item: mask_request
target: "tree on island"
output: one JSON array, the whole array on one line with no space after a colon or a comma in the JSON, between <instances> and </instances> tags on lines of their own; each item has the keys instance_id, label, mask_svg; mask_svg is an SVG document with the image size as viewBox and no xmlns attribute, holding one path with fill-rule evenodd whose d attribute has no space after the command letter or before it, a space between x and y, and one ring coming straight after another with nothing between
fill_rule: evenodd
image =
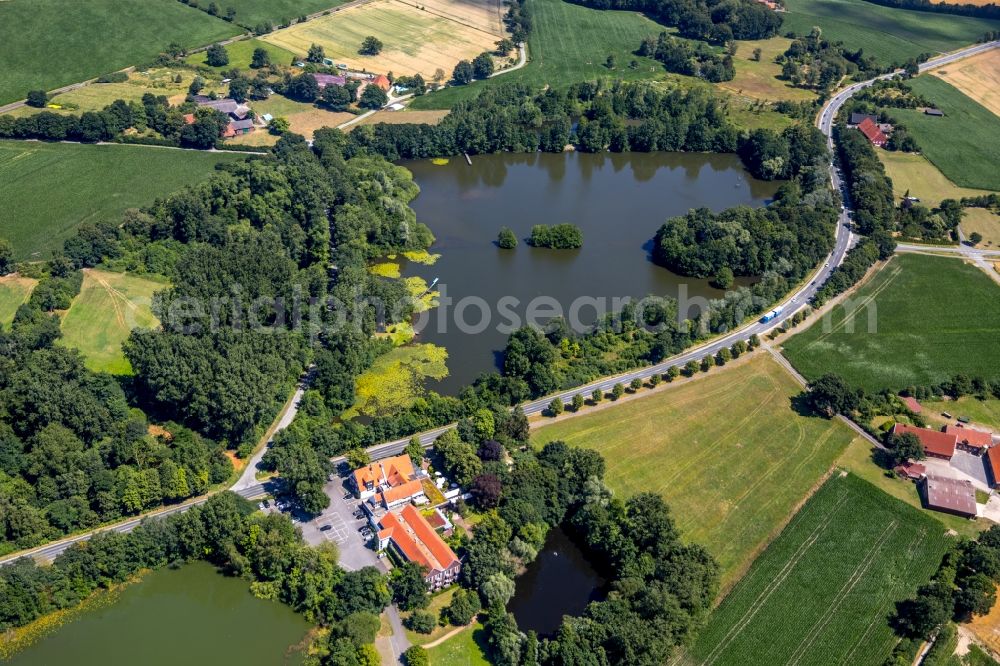
<instances>
[{"instance_id":1,"label":"tree on island","mask_svg":"<svg viewBox=\"0 0 1000 666\"><path fill-rule=\"evenodd\" d=\"M502 227L499 232L497 240L498 246L502 249L513 249L516 247L518 242L516 237L512 230L507 227Z\"/></svg>"},{"instance_id":2,"label":"tree on island","mask_svg":"<svg viewBox=\"0 0 1000 666\"><path fill-rule=\"evenodd\" d=\"M552 225L535 225L532 229L529 244L535 247L555 249L576 249L582 247L582 233L578 226L567 223Z\"/></svg>"}]
</instances>

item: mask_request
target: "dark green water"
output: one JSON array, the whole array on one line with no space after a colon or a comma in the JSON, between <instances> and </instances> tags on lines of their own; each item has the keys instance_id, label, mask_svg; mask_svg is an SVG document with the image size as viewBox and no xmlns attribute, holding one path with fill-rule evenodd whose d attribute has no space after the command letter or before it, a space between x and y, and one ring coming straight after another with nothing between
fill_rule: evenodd
<instances>
[{"instance_id":1,"label":"dark green water","mask_svg":"<svg viewBox=\"0 0 1000 666\"><path fill-rule=\"evenodd\" d=\"M255 598L248 591L248 584L245 580L224 577L206 563L193 563L176 570L163 569L149 574L140 582L124 589L115 603L83 613L5 663L15 666L120 666L139 664L146 666L217 666L228 664L243 666L276 666L301 664L303 654L291 648L303 640L310 628L304 619L282 604Z\"/></svg>"},{"instance_id":2,"label":"dark green water","mask_svg":"<svg viewBox=\"0 0 1000 666\"><path fill-rule=\"evenodd\" d=\"M497 352L504 347L509 331L499 327L512 318L503 314L510 311L526 322L529 302L556 304L568 318L574 302L578 304L578 320L585 325L595 320L595 310L580 297L597 299L606 311L616 311L611 298L655 296L717 298L723 295L706 281L680 277L649 261L650 241L664 220L702 206L717 210L739 205L763 206L778 185L752 179L734 155L667 153L597 154L553 153L474 156L470 167L461 156L440 167L427 160L406 162L422 192L412 203L419 219L431 228L437 239L431 251L442 255L435 265L403 264L403 276L419 275L429 281L440 277L439 290L453 302L427 314L418 340L447 347L450 376L431 388L452 395L482 372L493 369ZM583 231L583 247L578 250L550 250L530 248L524 241L534 224L576 223ZM521 240L515 250L501 250L494 244L500 227L509 226ZM505 297L509 307L499 305Z\"/></svg>"}]
</instances>

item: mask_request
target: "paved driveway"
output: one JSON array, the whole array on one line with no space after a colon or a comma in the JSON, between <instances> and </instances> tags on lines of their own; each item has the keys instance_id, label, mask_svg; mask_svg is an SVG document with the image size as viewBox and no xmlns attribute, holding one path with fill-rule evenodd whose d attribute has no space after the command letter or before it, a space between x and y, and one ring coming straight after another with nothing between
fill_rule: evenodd
<instances>
[{"instance_id":1,"label":"paved driveway","mask_svg":"<svg viewBox=\"0 0 1000 666\"><path fill-rule=\"evenodd\" d=\"M977 456L962 450L956 449L955 453L951 461L951 466L956 469L973 478L976 483L977 487L982 487L989 488L989 483L985 466L985 461L983 456Z\"/></svg>"},{"instance_id":2,"label":"paved driveway","mask_svg":"<svg viewBox=\"0 0 1000 666\"><path fill-rule=\"evenodd\" d=\"M381 567L381 563L373 549L362 538L357 530L368 522L354 518L353 513L360 504L356 499L344 500L345 489L343 477L334 477L334 481L328 483L324 489L331 499L330 506L321 514L310 520L299 523L306 542L315 546L329 541L336 544L340 553L340 563L345 569L356 570L371 565ZM331 529L323 530L327 525Z\"/></svg>"}]
</instances>

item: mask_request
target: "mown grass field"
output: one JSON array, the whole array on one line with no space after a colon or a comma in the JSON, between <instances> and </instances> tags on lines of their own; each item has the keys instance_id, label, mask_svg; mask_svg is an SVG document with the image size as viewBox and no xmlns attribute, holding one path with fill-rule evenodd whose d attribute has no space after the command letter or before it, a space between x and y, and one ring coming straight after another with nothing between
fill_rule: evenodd
<instances>
[{"instance_id":1,"label":"mown grass field","mask_svg":"<svg viewBox=\"0 0 1000 666\"><path fill-rule=\"evenodd\" d=\"M1000 116L1000 50L993 49L988 51L932 71L932 74L946 81L994 113Z\"/></svg>"},{"instance_id":2,"label":"mown grass field","mask_svg":"<svg viewBox=\"0 0 1000 666\"><path fill-rule=\"evenodd\" d=\"M918 143L923 154L950 180L959 186L1000 191L1000 170L996 169L1000 161L1000 118L939 77L923 75L910 82L914 90L931 100L945 113L944 117L932 117L915 110L892 109L891 114L906 125Z\"/></svg>"},{"instance_id":3,"label":"mown grass field","mask_svg":"<svg viewBox=\"0 0 1000 666\"><path fill-rule=\"evenodd\" d=\"M781 29L783 35L791 31L804 36L816 25L823 29L823 36L834 41L843 41L850 50L862 48L865 53L887 63L902 63L925 52L936 53L950 51L975 42L987 31L1000 29L1000 21L899 9L880 6L860 0L786 0L787 12L782 14L784 20Z\"/></svg>"},{"instance_id":4,"label":"mown grass field","mask_svg":"<svg viewBox=\"0 0 1000 666\"><path fill-rule=\"evenodd\" d=\"M664 27L636 12L594 10L560 0L529 0L533 29L528 41L530 61L526 66L514 72L466 86L451 87L413 100L409 107L416 109L449 109L458 101L475 95L486 86L493 86L505 81L518 81L540 89L546 85L564 87L575 82L608 78L630 80L645 78L663 78L665 74L661 64L651 59L632 55L645 37L658 35ZM609 70L605 65L607 55L615 55L616 70ZM639 64L634 70L629 65L633 59Z\"/></svg>"},{"instance_id":5,"label":"mown grass field","mask_svg":"<svg viewBox=\"0 0 1000 666\"><path fill-rule=\"evenodd\" d=\"M223 12L229 7L233 7L236 11L235 21L240 24L248 26L255 26L260 23L266 22L276 26L291 20L296 20L301 16L315 13L334 8L344 3L347 0L224 0L216 3L221 7Z\"/></svg>"},{"instance_id":6,"label":"mown grass field","mask_svg":"<svg viewBox=\"0 0 1000 666\"><path fill-rule=\"evenodd\" d=\"M87 367L95 371L116 374L131 374L131 367L122 352L122 345L133 328L154 328L160 324L150 309L153 294L170 286L165 281L152 279L148 277L90 269L85 272L81 292L73 301L70 308L62 315L60 344L77 349L83 354Z\"/></svg>"},{"instance_id":7,"label":"mown grass field","mask_svg":"<svg viewBox=\"0 0 1000 666\"><path fill-rule=\"evenodd\" d=\"M845 307L836 307L831 314L784 343L784 354L807 379L814 379L828 372L838 373L850 384L872 392L940 382L958 373L995 378L1000 376L1000 287L979 269L955 258L905 254L895 257L850 299L856 306L856 317L847 316ZM875 305L875 331L869 332L869 304Z\"/></svg>"},{"instance_id":8,"label":"mown grass field","mask_svg":"<svg viewBox=\"0 0 1000 666\"><path fill-rule=\"evenodd\" d=\"M424 645L439 639L456 628L448 623L444 626L437 625L430 634L423 634L412 631L405 628L406 637L413 645ZM439 617L441 611L450 604L455 592L460 588L452 587L447 590L438 592L433 595L428 606L424 610L432 614L435 618ZM406 614L407 617L412 614Z\"/></svg>"},{"instance_id":9,"label":"mown grass field","mask_svg":"<svg viewBox=\"0 0 1000 666\"><path fill-rule=\"evenodd\" d=\"M723 588L735 582L855 436L840 422L801 416L791 409L790 399L801 391L794 379L770 357L763 355L732 367L716 370L704 377L642 398L538 428L532 435L532 443L540 446L555 439L600 451L607 463L606 483L621 497L644 491L659 492L669 504L680 531L691 541L705 545L721 564Z\"/></svg>"},{"instance_id":10,"label":"mown grass field","mask_svg":"<svg viewBox=\"0 0 1000 666\"><path fill-rule=\"evenodd\" d=\"M985 248L995 248L1000 246L1000 216L986 209L978 208L966 208L964 212L960 228L967 238L973 233L979 233L983 239L978 247Z\"/></svg>"},{"instance_id":11,"label":"mown grass field","mask_svg":"<svg viewBox=\"0 0 1000 666\"><path fill-rule=\"evenodd\" d=\"M249 70L255 48L264 48L268 53L272 63L282 66L291 66L295 55L287 50L259 39L248 39L234 42L224 47L229 57L229 64L218 67L207 66L207 51L202 51L188 55L185 59L189 64L196 66L203 66L213 71L222 72L234 68ZM323 0L324 4L333 0Z\"/></svg>"},{"instance_id":12,"label":"mown grass field","mask_svg":"<svg viewBox=\"0 0 1000 666\"><path fill-rule=\"evenodd\" d=\"M244 155L117 145L50 144L38 142L0 141L0 233L12 242L18 259L47 258L51 250L61 247L64 240L83 222L111 218L127 208L148 205L156 198L208 177L216 163L247 159Z\"/></svg>"},{"instance_id":13,"label":"mown grass field","mask_svg":"<svg viewBox=\"0 0 1000 666\"><path fill-rule=\"evenodd\" d=\"M267 41L304 57L312 43L321 44L327 57L338 63L345 63L353 69L382 73L393 72L397 75L420 74L429 81L440 67L448 76L460 60L473 58L480 53L494 50L496 42L505 36L498 0L426 0L418 4L400 0L373 0L362 5L347 7L333 14L277 31L263 38ZM375 36L383 42L383 50L376 55L360 55L359 49L366 36Z\"/></svg>"},{"instance_id":14,"label":"mown grass field","mask_svg":"<svg viewBox=\"0 0 1000 666\"><path fill-rule=\"evenodd\" d=\"M781 66L775 62L775 58L787 51L793 40L782 37L775 37L767 40L739 41L735 58L736 77L731 81L720 83L720 87L735 94L759 100L770 101L786 100L799 101L814 99L817 95L813 91L794 87L776 77L781 74ZM761 57L759 61L752 59L755 48L761 48Z\"/></svg>"},{"instance_id":15,"label":"mown grass field","mask_svg":"<svg viewBox=\"0 0 1000 666\"><path fill-rule=\"evenodd\" d=\"M924 156L918 153L907 153L895 151L878 150L876 151L884 166L887 174L893 182L894 195L900 200L907 192L920 199L924 205L937 206L941 200L949 198L958 199L988 194L990 190L960 187L953 183Z\"/></svg>"},{"instance_id":16,"label":"mown grass field","mask_svg":"<svg viewBox=\"0 0 1000 666\"><path fill-rule=\"evenodd\" d=\"M187 47L200 46L239 34L239 27L173 0L33 0L10 0L0 3L0 81L0 104L24 98L31 89L51 89L92 78L116 70L150 61L173 41Z\"/></svg>"},{"instance_id":17,"label":"mown grass field","mask_svg":"<svg viewBox=\"0 0 1000 666\"><path fill-rule=\"evenodd\" d=\"M37 281L32 279L13 275L0 277L0 329L8 328L12 322L18 308L27 301Z\"/></svg>"},{"instance_id":18,"label":"mown grass field","mask_svg":"<svg viewBox=\"0 0 1000 666\"><path fill-rule=\"evenodd\" d=\"M886 621L896 601L906 598L936 570L949 542L942 524L847 473L830 478L799 512L712 615L688 657L689 663L722 666L729 664L844 664L877 666L885 660L898 640Z\"/></svg>"},{"instance_id":19,"label":"mown grass field","mask_svg":"<svg viewBox=\"0 0 1000 666\"><path fill-rule=\"evenodd\" d=\"M489 666L491 662L486 657L487 652L486 633L482 625L476 622L472 627L461 632L440 644L428 650L429 662L431 666Z\"/></svg>"}]
</instances>

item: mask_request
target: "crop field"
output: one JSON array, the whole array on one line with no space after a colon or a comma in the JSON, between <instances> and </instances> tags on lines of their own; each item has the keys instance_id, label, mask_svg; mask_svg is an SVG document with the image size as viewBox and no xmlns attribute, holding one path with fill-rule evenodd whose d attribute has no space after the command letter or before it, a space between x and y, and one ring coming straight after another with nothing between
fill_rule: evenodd
<instances>
[{"instance_id":1,"label":"crop field","mask_svg":"<svg viewBox=\"0 0 1000 666\"><path fill-rule=\"evenodd\" d=\"M848 473L834 475L802 508L708 620L689 656L688 663L721 666L728 664L844 664L876 666L883 663L898 639L886 621L896 602L907 597L935 571L949 543L942 524Z\"/></svg>"},{"instance_id":2,"label":"crop field","mask_svg":"<svg viewBox=\"0 0 1000 666\"><path fill-rule=\"evenodd\" d=\"M146 277L91 269L84 272L84 281L80 292L62 318L60 344L77 349L83 354L87 367L95 371L116 374L131 374L131 367L122 352L122 345L133 328L154 328L160 324L150 309L153 294L168 287L165 282Z\"/></svg>"},{"instance_id":3,"label":"crop field","mask_svg":"<svg viewBox=\"0 0 1000 666\"><path fill-rule=\"evenodd\" d=\"M282 48L259 39L247 39L234 42L224 47L229 58L229 64L218 67L211 67L207 65L207 51L202 51L188 55L184 60L194 66L202 66L215 71L222 72L234 68L249 70L252 59L253 53L256 48L263 48L268 52L271 62L278 65L287 67L292 65L294 54ZM332 0L323 0L324 4Z\"/></svg>"},{"instance_id":4,"label":"crop field","mask_svg":"<svg viewBox=\"0 0 1000 666\"><path fill-rule=\"evenodd\" d=\"M993 49L986 52L933 71L931 73L947 82L995 114L1000 116L1000 50Z\"/></svg>"},{"instance_id":5,"label":"crop field","mask_svg":"<svg viewBox=\"0 0 1000 666\"><path fill-rule=\"evenodd\" d=\"M496 42L505 35L501 19L502 9L496 0L428 0L419 4L401 0L374 0L367 3L346 8L339 12L269 34L263 39L303 57L312 43L323 46L326 56L353 69L382 73L393 72L397 75L419 74L430 81L439 67L450 77L453 67L462 59L472 59L481 52L494 50ZM369 34L383 41L383 50L376 56L362 56L358 52L362 42Z\"/></svg>"},{"instance_id":6,"label":"crop field","mask_svg":"<svg viewBox=\"0 0 1000 666\"><path fill-rule=\"evenodd\" d=\"M992 379L1000 377L1000 347L996 344L1000 331L1000 287L979 269L958 259L924 255L904 254L895 257L848 301L856 307L854 316L849 316L845 307L836 307L830 315L788 340L784 346L785 355L808 380L829 372L839 373L849 384L872 392L940 382L960 372L975 376L986 374ZM874 313L874 331L869 331L870 313Z\"/></svg>"},{"instance_id":7,"label":"crop field","mask_svg":"<svg viewBox=\"0 0 1000 666\"><path fill-rule=\"evenodd\" d=\"M799 101L814 99L817 95L809 90L793 87L788 83L777 78L781 71L781 66L774 62L776 57L784 53L793 41L783 37L775 37L767 40L739 41L737 53L734 58L736 73L734 80L717 84L722 88L737 95L744 96L757 100L772 101L786 100ZM755 61L752 56L756 48L761 48L761 57L759 61Z\"/></svg>"},{"instance_id":8,"label":"crop field","mask_svg":"<svg viewBox=\"0 0 1000 666\"><path fill-rule=\"evenodd\" d=\"M1000 171L995 167L1000 161L1000 118L981 105L938 77L923 75L910 82L914 90L931 100L945 113L944 117L932 117L915 110L892 110L892 114L907 126L920 146L923 153L946 177L959 186L1000 191Z\"/></svg>"},{"instance_id":9,"label":"crop field","mask_svg":"<svg viewBox=\"0 0 1000 666\"><path fill-rule=\"evenodd\" d=\"M235 22L247 26L252 27L262 23L269 23L273 25L279 25L298 18L304 15L308 15L337 7L345 2L345 0L227 0L217 3L224 10L229 7L233 7L236 11Z\"/></svg>"},{"instance_id":10,"label":"crop field","mask_svg":"<svg viewBox=\"0 0 1000 666\"><path fill-rule=\"evenodd\" d=\"M200 46L236 35L241 31L238 27L174 0L78 0L68 3L63 0L8 0L0 3L0 64L0 104L24 98L31 89L51 89L89 79L116 70L150 61L172 42L188 47Z\"/></svg>"},{"instance_id":11,"label":"crop field","mask_svg":"<svg viewBox=\"0 0 1000 666\"><path fill-rule=\"evenodd\" d=\"M475 95L486 86L491 86L506 81L518 81L540 89L547 85L564 87L577 82L601 79L616 79L667 78L662 65L654 60L633 55L643 39L663 32L665 28L636 12L594 10L560 0L529 0L533 29L528 39L529 63L521 69L484 82L452 87L415 99L409 106L414 109L449 109L458 101ZM617 63L616 70L610 70L605 66L607 55L614 55ZM629 66L634 59L636 68Z\"/></svg>"},{"instance_id":12,"label":"crop field","mask_svg":"<svg viewBox=\"0 0 1000 666\"><path fill-rule=\"evenodd\" d=\"M156 198L203 179L213 172L216 163L247 159L244 155L117 145L50 144L38 142L0 141L0 232L12 242L17 258L47 258L50 251L60 247L65 239L83 222L110 218L130 207L148 205Z\"/></svg>"},{"instance_id":13,"label":"crop field","mask_svg":"<svg viewBox=\"0 0 1000 666\"><path fill-rule=\"evenodd\" d=\"M995 248L1000 247L1000 216L986 209L980 208L968 208L964 210L963 217L960 227L967 237L973 233L979 233L984 240L978 246L982 248Z\"/></svg>"},{"instance_id":14,"label":"crop field","mask_svg":"<svg viewBox=\"0 0 1000 666\"><path fill-rule=\"evenodd\" d=\"M38 281L14 275L0 276L0 329L8 328L12 322L18 308L27 300Z\"/></svg>"},{"instance_id":15,"label":"crop field","mask_svg":"<svg viewBox=\"0 0 1000 666\"><path fill-rule=\"evenodd\" d=\"M269 99L252 102L253 110L259 114L267 113L277 117L285 117L289 122L291 131L312 139L315 130L325 127L335 127L354 118L354 114L346 112L335 112L306 103L300 102L278 95L272 95ZM236 143L247 143L273 145L277 137L270 138L266 132L257 131L229 141Z\"/></svg>"},{"instance_id":16,"label":"crop field","mask_svg":"<svg viewBox=\"0 0 1000 666\"><path fill-rule=\"evenodd\" d=\"M606 483L621 497L644 491L659 492L671 507L677 526L688 540L705 545L721 565L723 590L735 582L827 471L855 435L840 422L801 416L791 409L790 399L801 391L792 377L765 354L639 399L534 429L531 442L539 446L555 440L600 451L607 463Z\"/></svg>"},{"instance_id":17,"label":"crop field","mask_svg":"<svg viewBox=\"0 0 1000 666\"><path fill-rule=\"evenodd\" d=\"M910 195L918 197L924 205L936 206L946 198L958 199L989 194L989 190L959 187L953 183L920 153L907 153L896 151L877 150L876 151L893 183L894 195L900 200L908 190Z\"/></svg>"},{"instance_id":18,"label":"crop field","mask_svg":"<svg viewBox=\"0 0 1000 666\"><path fill-rule=\"evenodd\" d=\"M932 13L885 7L859 0L787 0L781 34L791 31L804 36L816 25L823 29L823 36L834 41L843 41L850 50L862 48L865 53L888 63L902 63L925 52L947 52L976 42L985 32L1000 29L1000 21Z\"/></svg>"}]
</instances>

